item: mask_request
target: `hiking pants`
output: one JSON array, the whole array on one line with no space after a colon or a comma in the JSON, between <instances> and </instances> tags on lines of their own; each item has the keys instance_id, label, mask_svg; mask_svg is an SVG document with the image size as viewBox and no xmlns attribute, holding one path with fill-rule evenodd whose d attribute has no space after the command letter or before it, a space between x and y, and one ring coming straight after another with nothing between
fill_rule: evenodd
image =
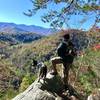
<instances>
[{"instance_id":1,"label":"hiking pants","mask_svg":"<svg viewBox=\"0 0 100 100\"><path fill-rule=\"evenodd\" d=\"M68 78L69 72L71 65L71 63L69 63L63 62L62 58L60 57L55 57L51 59L53 70L55 72L57 72L56 65L57 64L61 64L62 62L63 66L63 81L64 85L68 85Z\"/></svg>"}]
</instances>

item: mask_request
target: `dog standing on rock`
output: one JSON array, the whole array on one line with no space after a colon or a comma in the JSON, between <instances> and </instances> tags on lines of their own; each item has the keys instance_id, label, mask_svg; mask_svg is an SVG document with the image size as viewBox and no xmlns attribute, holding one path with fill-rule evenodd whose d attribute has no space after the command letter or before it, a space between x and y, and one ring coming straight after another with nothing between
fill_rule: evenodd
<instances>
[{"instance_id":1,"label":"dog standing on rock","mask_svg":"<svg viewBox=\"0 0 100 100\"><path fill-rule=\"evenodd\" d=\"M43 63L42 62L39 70L38 82L40 82L40 79L43 79L45 82L45 80L47 73L47 66Z\"/></svg>"}]
</instances>

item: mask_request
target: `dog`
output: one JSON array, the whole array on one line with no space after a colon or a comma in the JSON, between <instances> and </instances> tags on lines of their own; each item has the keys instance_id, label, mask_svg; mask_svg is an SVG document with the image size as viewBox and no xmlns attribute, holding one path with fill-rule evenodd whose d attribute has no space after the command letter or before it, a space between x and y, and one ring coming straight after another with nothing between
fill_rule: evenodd
<instances>
[{"instance_id":1,"label":"dog","mask_svg":"<svg viewBox=\"0 0 100 100\"><path fill-rule=\"evenodd\" d=\"M43 63L41 63L40 66L38 79L38 81L39 83L41 78L42 79L45 81L47 73L47 66Z\"/></svg>"}]
</instances>

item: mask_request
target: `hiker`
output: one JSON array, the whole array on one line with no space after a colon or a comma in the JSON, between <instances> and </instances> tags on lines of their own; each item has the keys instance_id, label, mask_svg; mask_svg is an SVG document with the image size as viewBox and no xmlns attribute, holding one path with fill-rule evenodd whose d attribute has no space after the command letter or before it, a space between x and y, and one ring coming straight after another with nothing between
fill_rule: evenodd
<instances>
[{"instance_id":1,"label":"hiker","mask_svg":"<svg viewBox=\"0 0 100 100\"><path fill-rule=\"evenodd\" d=\"M63 34L63 39L61 43L60 44L57 49L57 53L59 57L52 58L51 60L53 68L53 72L50 74L54 75L58 75L57 74L56 64L58 64L62 63L64 67L63 68L63 75L64 73L63 81L65 88L68 86L68 78L69 70L73 62L74 58L76 55L76 51L73 44L70 39L70 35L69 34L65 34L64 36Z\"/></svg>"}]
</instances>

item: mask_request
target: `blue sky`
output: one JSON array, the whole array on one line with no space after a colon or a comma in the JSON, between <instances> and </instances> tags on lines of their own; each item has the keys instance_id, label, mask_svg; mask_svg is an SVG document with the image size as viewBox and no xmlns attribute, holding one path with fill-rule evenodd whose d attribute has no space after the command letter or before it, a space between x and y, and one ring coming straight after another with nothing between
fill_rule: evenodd
<instances>
[{"instance_id":1,"label":"blue sky","mask_svg":"<svg viewBox=\"0 0 100 100\"><path fill-rule=\"evenodd\" d=\"M34 15L36 16L30 17L26 17L28 16L23 15L23 12L27 11L27 9L32 8L32 5L30 1L28 0L0 0L0 22L13 22L17 24L21 24L34 25L48 27L50 26L48 24L44 24L41 20L40 16L42 12L39 12L41 13Z\"/></svg>"},{"instance_id":2,"label":"blue sky","mask_svg":"<svg viewBox=\"0 0 100 100\"><path fill-rule=\"evenodd\" d=\"M31 9L32 7L32 2L31 4L30 0L0 0L0 22L9 22L19 24L35 25L45 27L49 27L49 24L48 23L44 23L42 22L40 17L43 13L43 11L39 11L39 13L32 17L28 17L24 15L23 16L23 12L27 11L27 9ZM86 29L90 28L94 21L94 17L93 15L90 19L89 17L90 21L89 19L84 25L77 24L77 21L80 21L78 20L82 18L79 16L74 16L70 22L70 26L73 28L86 28ZM53 4L51 7L54 7L55 8ZM59 5L58 9L60 7ZM74 25L73 23L74 21Z\"/></svg>"}]
</instances>

